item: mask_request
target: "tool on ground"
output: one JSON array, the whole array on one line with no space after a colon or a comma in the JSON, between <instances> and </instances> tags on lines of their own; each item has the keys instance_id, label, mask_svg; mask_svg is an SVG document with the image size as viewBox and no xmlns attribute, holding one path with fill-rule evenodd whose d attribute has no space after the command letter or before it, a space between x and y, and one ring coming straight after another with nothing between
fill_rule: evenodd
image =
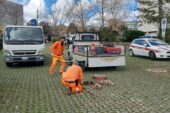
<instances>
[{"instance_id":1,"label":"tool on ground","mask_svg":"<svg viewBox=\"0 0 170 113\"><path fill-rule=\"evenodd\" d=\"M94 94L89 90L87 88L83 87L83 90L90 94L91 96L95 96L95 94Z\"/></svg>"},{"instance_id":2,"label":"tool on ground","mask_svg":"<svg viewBox=\"0 0 170 113\"><path fill-rule=\"evenodd\" d=\"M101 81L102 80L107 80L107 77L104 75L94 75L92 78L97 82Z\"/></svg>"},{"instance_id":3,"label":"tool on ground","mask_svg":"<svg viewBox=\"0 0 170 113\"><path fill-rule=\"evenodd\" d=\"M92 78L94 79L96 84L94 85L94 89L101 89L103 85L110 86L115 84L110 80L107 80L107 77L104 75L94 75Z\"/></svg>"},{"instance_id":4,"label":"tool on ground","mask_svg":"<svg viewBox=\"0 0 170 113\"><path fill-rule=\"evenodd\" d=\"M96 89L100 90L101 88L102 90L102 85L101 85L97 83L96 83L93 88Z\"/></svg>"},{"instance_id":5,"label":"tool on ground","mask_svg":"<svg viewBox=\"0 0 170 113\"><path fill-rule=\"evenodd\" d=\"M81 84L86 85L94 85L94 82L92 81L85 80L81 82L83 83Z\"/></svg>"}]
</instances>

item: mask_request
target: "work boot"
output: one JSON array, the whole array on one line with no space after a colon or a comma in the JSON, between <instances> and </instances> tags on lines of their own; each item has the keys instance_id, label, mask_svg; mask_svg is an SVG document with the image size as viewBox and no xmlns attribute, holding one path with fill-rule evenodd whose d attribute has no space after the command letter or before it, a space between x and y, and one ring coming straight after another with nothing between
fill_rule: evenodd
<instances>
[{"instance_id":1,"label":"work boot","mask_svg":"<svg viewBox=\"0 0 170 113\"><path fill-rule=\"evenodd\" d=\"M76 87L76 96L78 96L78 93L79 89L80 88Z\"/></svg>"},{"instance_id":2,"label":"work boot","mask_svg":"<svg viewBox=\"0 0 170 113\"><path fill-rule=\"evenodd\" d=\"M49 72L48 75L51 76L54 74L51 72Z\"/></svg>"},{"instance_id":3,"label":"work boot","mask_svg":"<svg viewBox=\"0 0 170 113\"><path fill-rule=\"evenodd\" d=\"M70 97L72 90L72 88L70 87L68 87L68 94Z\"/></svg>"},{"instance_id":4,"label":"work boot","mask_svg":"<svg viewBox=\"0 0 170 113\"><path fill-rule=\"evenodd\" d=\"M52 73L55 72L50 70L49 73L50 76L54 74Z\"/></svg>"}]
</instances>

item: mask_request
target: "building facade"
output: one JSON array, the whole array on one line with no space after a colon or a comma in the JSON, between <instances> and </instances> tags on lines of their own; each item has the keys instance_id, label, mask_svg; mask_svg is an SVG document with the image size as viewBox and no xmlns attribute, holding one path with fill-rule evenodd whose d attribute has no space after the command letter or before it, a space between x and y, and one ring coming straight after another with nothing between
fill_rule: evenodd
<instances>
[{"instance_id":1,"label":"building facade","mask_svg":"<svg viewBox=\"0 0 170 113\"><path fill-rule=\"evenodd\" d=\"M5 0L1 0L0 5L0 24L3 25L23 25L23 19L24 21L23 16L23 5L17 4L17 3Z\"/></svg>"},{"instance_id":2,"label":"building facade","mask_svg":"<svg viewBox=\"0 0 170 113\"><path fill-rule=\"evenodd\" d=\"M145 36L148 36L157 37L157 36L159 32L159 27L158 26L160 25L154 24L148 24L146 23L144 24L138 28L139 31L143 31L145 34Z\"/></svg>"},{"instance_id":3,"label":"building facade","mask_svg":"<svg viewBox=\"0 0 170 113\"><path fill-rule=\"evenodd\" d=\"M139 30L137 29L145 23L141 21L126 21L125 24L128 30Z\"/></svg>"}]
</instances>

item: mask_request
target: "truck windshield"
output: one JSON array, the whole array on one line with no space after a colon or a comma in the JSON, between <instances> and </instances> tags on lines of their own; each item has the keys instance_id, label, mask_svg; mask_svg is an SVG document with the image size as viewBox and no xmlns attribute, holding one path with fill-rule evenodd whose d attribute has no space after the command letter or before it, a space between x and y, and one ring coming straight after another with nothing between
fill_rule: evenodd
<instances>
[{"instance_id":1,"label":"truck windshield","mask_svg":"<svg viewBox=\"0 0 170 113\"><path fill-rule=\"evenodd\" d=\"M96 40L94 35L82 35L81 38L82 41L91 41Z\"/></svg>"},{"instance_id":2,"label":"truck windshield","mask_svg":"<svg viewBox=\"0 0 170 113\"><path fill-rule=\"evenodd\" d=\"M42 44L44 42L42 29L40 28L23 27L7 27L5 30L4 40L6 44L25 44L23 45L28 44Z\"/></svg>"}]
</instances>

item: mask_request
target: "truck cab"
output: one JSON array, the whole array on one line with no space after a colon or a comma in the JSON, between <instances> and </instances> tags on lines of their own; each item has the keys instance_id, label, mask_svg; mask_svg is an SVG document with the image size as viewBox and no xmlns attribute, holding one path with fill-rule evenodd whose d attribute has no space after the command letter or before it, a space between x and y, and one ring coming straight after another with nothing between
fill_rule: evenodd
<instances>
[{"instance_id":1,"label":"truck cab","mask_svg":"<svg viewBox=\"0 0 170 113\"><path fill-rule=\"evenodd\" d=\"M44 59L43 51L45 46L45 41L42 27L38 26L6 26L4 30L3 41L3 46L4 58L5 62L8 67L13 65L14 63L27 62L35 62L42 65L44 64L45 57Z\"/></svg>"},{"instance_id":2,"label":"truck cab","mask_svg":"<svg viewBox=\"0 0 170 113\"><path fill-rule=\"evenodd\" d=\"M90 46L90 45L93 41L97 46L99 43L99 38L98 33L93 33L83 32L81 33L76 33L75 36L70 39L71 41L69 42L71 42L69 46L69 52L73 52L73 49L75 45L86 46Z\"/></svg>"}]
</instances>

